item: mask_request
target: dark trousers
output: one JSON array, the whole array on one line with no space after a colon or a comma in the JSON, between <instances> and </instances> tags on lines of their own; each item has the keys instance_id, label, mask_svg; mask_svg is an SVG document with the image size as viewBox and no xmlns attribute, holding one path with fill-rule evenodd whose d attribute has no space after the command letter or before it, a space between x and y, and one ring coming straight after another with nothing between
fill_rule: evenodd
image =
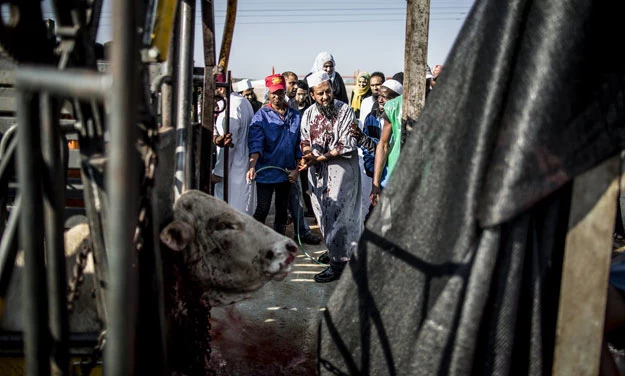
<instances>
[{"instance_id":1,"label":"dark trousers","mask_svg":"<svg viewBox=\"0 0 625 376\"><path fill-rule=\"evenodd\" d=\"M294 235L296 235L299 233L300 236L310 234L310 229L304 217L304 210L300 204L300 199L299 190L302 188L299 186L299 182L297 182L291 185L289 199L289 211L293 220Z\"/></svg>"},{"instance_id":2,"label":"dark trousers","mask_svg":"<svg viewBox=\"0 0 625 376\"><path fill-rule=\"evenodd\" d=\"M303 171L305 172L301 172L299 176L301 185L302 193L306 210L310 213L314 212L313 211L312 204L310 196L309 186L308 175L307 171Z\"/></svg>"},{"instance_id":3,"label":"dark trousers","mask_svg":"<svg viewBox=\"0 0 625 376\"><path fill-rule=\"evenodd\" d=\"M275 190L275 196L274 200L275 204L275 209L274 230L284 235L286 229L288 205L291 183L287 182L265 184L256 182L257 200L257 206L253 217L264 224L270 209L273 194Z\"/></svg>"}]
</instances>

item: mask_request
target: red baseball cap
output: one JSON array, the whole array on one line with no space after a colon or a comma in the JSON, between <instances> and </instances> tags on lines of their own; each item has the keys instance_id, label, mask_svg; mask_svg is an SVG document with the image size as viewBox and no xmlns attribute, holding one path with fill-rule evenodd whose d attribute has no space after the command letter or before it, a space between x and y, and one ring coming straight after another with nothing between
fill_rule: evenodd
<instances>
[{"instance_id":1,"label":"red baseball cap","mask_svg":"<svg viewBox=\"0 0 625 376\"><path fill-rule=\"evenodd\" d=\"M265 84L269 91L270 92L274 92L278 90L286 90L286 86L284 78L281 74L276 74L268 76L265 79Z\"/></svg>"}]
</instances>

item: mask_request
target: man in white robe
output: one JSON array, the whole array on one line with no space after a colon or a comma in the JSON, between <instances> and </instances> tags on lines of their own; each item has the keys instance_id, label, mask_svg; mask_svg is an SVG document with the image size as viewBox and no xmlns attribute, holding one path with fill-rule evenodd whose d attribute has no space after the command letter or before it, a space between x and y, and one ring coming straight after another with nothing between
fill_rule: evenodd
<instances>
[{"instance_id":1,"label":"man in white robe","mask_svg":"<svg viewBox=\"0 0 625 376\"><path fill-rule=\"evenodd\" d=\"M230 115L228 134L224 134L225 110L218 115L214 129L215 143L224 147L217 146L217 154L216 163L213 171L214 181L216 181L214 193L216 198L224 199L224 148L229 146L228 165L228 204L242 212L252 215L255 209L254 200L250 200L251 194L251 185L247 184L246 178L249 157L248 148L248 129L254 115L253 107L248 100L236 92L232 92L229 97ZM219 93L225 96L225 88L218 88Z\"/></svg>"},{"instance_id":2,"label":"man in white robe","mask_svg":"<svg viewBox=\"0 0 625 376\"><path fill-rule=\"evenodd\" d=\"M361 216L361 184L357 142L349 133L350 125L358 122L353 111L348 104L334 99L332 88L327 73L320 71L312 74L307 78L315 103L303 113L301 125L301 143L303 155L300 170L308 169L309 180L312 191L311 199L316 217L327 245L330 266L320 273L314 276L315 281L320 283L329 282L339 279L344 267L351 256L361 234L363 227Z\"/></svg>"}]
</instances>

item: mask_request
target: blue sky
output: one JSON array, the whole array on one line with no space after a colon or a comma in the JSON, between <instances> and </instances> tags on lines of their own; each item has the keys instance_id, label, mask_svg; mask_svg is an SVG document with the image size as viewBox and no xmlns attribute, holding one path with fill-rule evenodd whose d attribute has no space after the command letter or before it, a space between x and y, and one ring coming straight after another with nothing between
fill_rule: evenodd
<instances>
[{"instance_id":1,"label":"blue sky","mask_svg":"<svg viewBox=\"0 0 625 376\"><path fill-rule=\"evenodd\" d=\"M302 74L308 73L318 52L327 51L335 56L336 70L344 76L352 76L357 70L370 72L378 70L390 75L402 70L404 60L406 0L317 0L313 1L297 0L239 0L237 16L229 67L235 77L245 77L260 79L271 73L272 67L278 72L289 70ZM430 23L428 53L429 65L443 64L472 5L475 0L430 0ZM216 50L218 55L222 36L227 0L215 0ZM112 18L109 0L105 0L98 41L103 42L111 39ZM195 66L203 66L201 20L198 1L195 40ZM52 17L49 0L44 0L44 16Z\"/></svg>"}]
</instances>

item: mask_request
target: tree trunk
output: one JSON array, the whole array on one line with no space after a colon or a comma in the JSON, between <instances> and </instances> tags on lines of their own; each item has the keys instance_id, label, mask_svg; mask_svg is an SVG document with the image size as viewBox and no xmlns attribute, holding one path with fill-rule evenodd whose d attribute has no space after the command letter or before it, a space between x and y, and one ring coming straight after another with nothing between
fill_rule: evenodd
<instances>
[{"instance_id":1,"label":"tree trunk","mask_svg":"<svg viewBox=\"0 0 625 376\"><path fill-rule=\"evenodd\" d=\"M406 137L412 130L416 121L424 106L426 89L425 82L425 76L427 65L427 55L430 11L430 0L408 0L407 5L405 55L404 68L404 86L402 110L402 143L405 141Z\"/></svg>"}]
</instances>

